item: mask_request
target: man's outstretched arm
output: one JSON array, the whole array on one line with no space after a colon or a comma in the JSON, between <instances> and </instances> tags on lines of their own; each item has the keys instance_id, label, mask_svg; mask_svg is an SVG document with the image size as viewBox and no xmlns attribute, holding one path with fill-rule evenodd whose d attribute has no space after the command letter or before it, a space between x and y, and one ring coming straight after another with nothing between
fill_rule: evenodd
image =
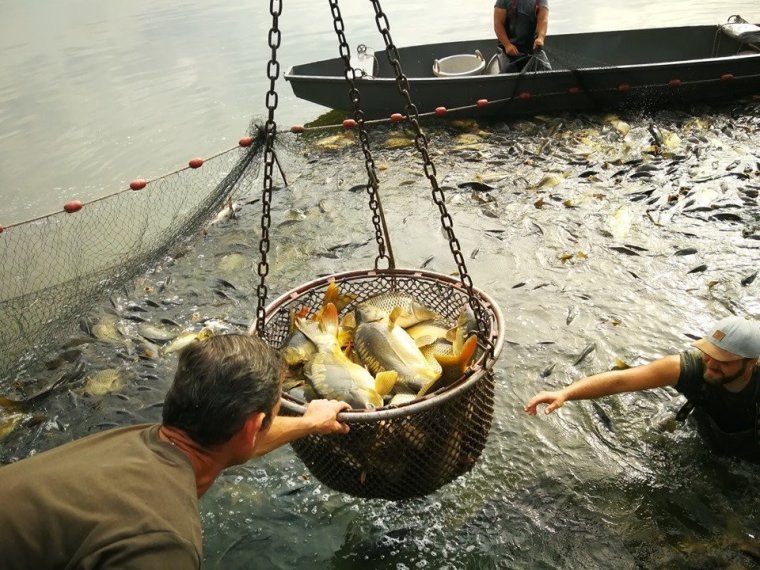
<instances>
[{"instance_id":1,"label":"man's outstretched arm","mask_svg":"<svg viewBox=\"0 0 760 570\"><path fill-rule=\"evenodd\" d=\"M543 413L549 414L561 407L566 401L592 399L619 393L637 391L666 386L676 386L680 373L680 355L671 355L642 366L623 370L616 370L602 373L581 379L559 391L542 391L529 400L524 409L529 415L536 415L538 404L548 404Z\"/></svg>"}]
</instances>

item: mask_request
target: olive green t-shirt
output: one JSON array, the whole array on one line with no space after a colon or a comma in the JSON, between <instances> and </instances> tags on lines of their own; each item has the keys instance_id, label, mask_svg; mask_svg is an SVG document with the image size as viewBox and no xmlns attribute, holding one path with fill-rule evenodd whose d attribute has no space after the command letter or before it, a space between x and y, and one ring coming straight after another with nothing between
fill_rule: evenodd
<instances>
[{"instance_id":1,"label":"olive green t-shirt","mask_svg":"<svg viewBox=\"0 0 760 570\"><path fill-rule=\"evenodd\" d=\"M202 541L194 472L188 459L180 450L158 439L158 425L141 425L107 431L78 440L0 468L0 565L3 570L26 569L166 569L179 570L200 568Z\"/></svg>"},{"instance_id":2,"label":"olive green t-shirt","mask_svg":"<svg viewBox=\"0 0 760 570\"><path fill-rule=\"evenodd\" d=\"M748 384L741 392L731 392L725 389L722 385L706 383L703 378L704 368L702 353L698 350L682 352L680 356L681 373L674 389L685 395L687 399L706 412L721 430L727 433L734 433L753 429L755 424L757 385L760 380L760 373L757 368Z\"/></svg>"}]
</instances>

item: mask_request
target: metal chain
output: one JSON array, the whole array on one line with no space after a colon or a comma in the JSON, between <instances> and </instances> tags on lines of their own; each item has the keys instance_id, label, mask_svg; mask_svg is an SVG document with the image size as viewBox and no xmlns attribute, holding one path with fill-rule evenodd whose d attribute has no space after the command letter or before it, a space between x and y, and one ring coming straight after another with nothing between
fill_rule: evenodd
<instances>
[{"instance_id":1,"label":"metal chain","mask_svg":"<svg viewBox=\"0 0 760 570\"><path fill-rule=\"evenodd\" d=\"M364 113L361 107L360 94L355 84L357 73L353 68L350 61L350 50L344 33L345 27L337 0L329 0L335 30L339 43L339 53L345 65L345 78L350 87L349 97L353 105L354 113L354 118L357 124L363 153L365 158L365 165L368 176L368 182L366 187L369 198L369 206L372 213L372 220L375 230L375 237L378 248L378 255L375 260L375 269L379 269L381 260L387 260L389 269L395 269L395 261L378 189L379 185L375 164L372 156L368 134L366 130Z\"/></svg>"},{"instance_id":2,"label":"metal chain","mask_svg":"<svg viewBox=\"0 0 760 570\"><path fill-rule=\"evenodd\" d=\"M445 196L438 184L436 176L436 170L428 151L428 142L420 127L418 109L412 101L410 94L410 86L401 66L399 53L391 38L389 22L380 5L379 0L370 0L374 8L377 27L382 36L386 46L386 53L390 63L395 71L396 81L399 92L405 100L406 120L410 122L415 132L415 145L423 160L425 174L431 184L433 201L438 207L441 217L442 226L447 236L452 254L457 265L461 281L468 293L468 301L476 317L479 328L484 333L489 330L484 313L480 304L475 302L475 293L472 281L467 271L465 261L461 251L459 242L454 233L453 221L447 210L445 202ZM489 352L493 354L494 346L489 338L483 338Z\"/></svg>"},{"instance_id":3,"label":"metal chain","mask_svg":"<svg viewBox=\"0 0 760 570\"><path fill-rule=\"evenodd\" d=\"M262 339L264 332L265 310L268 293L266 280L269 270L267 255L270 249L269 230L271 223L271 205L273 185L273 174L274 166L277 161L273 146L276 134L276 125L274 117L278 102L278 96L275 86L280 73L280 66L277 60L277 51L281 42L281 35L278 25L280 16L282 12L282 0L270 0L270 12L272 16L272 26L269 32L268 41L271 51L271 57L267 66L267 75L270 81L270 88L266 95L266 105L268 109L268 119L265 125L264 178L262 200L261 235L259 246L261 257L258 266L258 273L260 280L257 290L258 299L256 329L257 335Z\"/></svg>"}]
</instances>

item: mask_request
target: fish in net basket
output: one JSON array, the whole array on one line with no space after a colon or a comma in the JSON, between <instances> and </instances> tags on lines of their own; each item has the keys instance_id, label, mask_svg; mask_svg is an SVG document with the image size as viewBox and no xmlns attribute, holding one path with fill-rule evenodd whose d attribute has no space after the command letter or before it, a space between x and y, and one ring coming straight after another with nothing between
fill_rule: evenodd
<instances>
[{"instance_id":1,"label":"fish in net basket","mask_svg":"<svg viewBox=\"0 0 760 570\"><path fill-rule=\"evenodd\" d=\"M350 432L345 435L313 435L291 443L297 455L316 478L328 487L357 497L399 500L427 495L472 469L485 446L493 416L494 384L493 366L503 346L503 322L499 307L484 293L472 287L472 300L480 309L487 330L477 330L478 348L473 361L460 379L442 389L432 391L411 402L368 410L342 412L340 419L350 425ZM366 300L388 292L404 292L451 322L455 322L463 307L471 304L470 294L460 281L449 276L422 270L395 269L343 272L307 283L281 296L266 307L263 337L274 349L281 350L289 337L293 314L306 308L313 313L321 307L327 286L331 283L338 285L344 297L351 300L340 310L344 315ZM280 414L291 416L303 415L306 403L284 392Z\"/></svg>"}]
</instances>

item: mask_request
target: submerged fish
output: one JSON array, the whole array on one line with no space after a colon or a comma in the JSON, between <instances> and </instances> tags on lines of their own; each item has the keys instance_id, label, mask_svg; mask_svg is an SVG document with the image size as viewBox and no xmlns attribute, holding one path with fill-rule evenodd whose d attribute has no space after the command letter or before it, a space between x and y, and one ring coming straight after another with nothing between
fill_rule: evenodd
<instances>
[{"instance_id":1,"label":"submerged fish","mask_svg":"<svg viewBox=\"0 0 760 570\"><path fill-rule=\"evenodd\" d=\"M124 382L118 370L113 369L102 370L87 378L83 389L85 393L95 396L101 396L115 391L119 389L123 386Z\"/></svg>"},{"instance_id":2,"label":"submerged fish","mask_svg":"<svg viewBox=\"0 0 760 570\"><path fill-rule=\"evenodd\" d=\"M176 336L173 340L162 348L160 352L164 355L179 351L188 346L194 342L204 340L214 335L215 331L213 327L207 325L197 331L185 331Z\"/></svg>"}]
</instances>

